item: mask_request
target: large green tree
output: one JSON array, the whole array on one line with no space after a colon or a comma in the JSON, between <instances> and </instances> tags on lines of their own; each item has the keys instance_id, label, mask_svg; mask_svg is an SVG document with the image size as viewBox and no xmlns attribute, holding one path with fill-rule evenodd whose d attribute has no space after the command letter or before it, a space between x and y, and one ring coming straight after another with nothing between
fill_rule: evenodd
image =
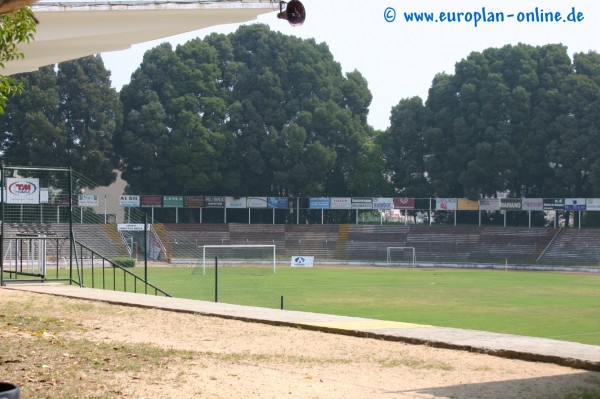
<instances>
[{"instance_id":1,"label":"large green tree","mask_svg":"<svg viewBox=\"0 0 600 399\"><path fill-rule=\"evenodd\" d=\"M173 50L167 43L147 52L141 65L121 92L125 118L123 128L117 138L117 149L122 161L123 177L128 181L130 191L138 193L157 193L253 195L378 195L389 189L383 177L383 158L375 139L376 133L366 122L368 107L372 99L366 80L356 71L344 75L326 45L273 32L265 25L242 26L230 35L212 34L203 40L195 39ZM151 127L144 125L152 119Z\"/></svg>"},{"instance_id":2,"label":"large green tree","mask_svg":"<svg viewBox=\"0 0 600 399\"><path fill-rule=\"evenodd\" d=\"M114 181L116 164L112 143L114 131L122 124L122 111L117 92L110 85L110 75L99 56L92 56L58 64L57 68L50 66L41 68L37 71L15 76L15 80L25 88L5 107L5 113L0 119L3 139L0 147L3 163L15 165L20 165L72 167L100 185L106 185Z\"/></svg>"},{"instance_id":3,"label":"large green tree","mask_svg":"<svg viewBox=\"0 0 600 399\"><path fill-rule=\"evenodd\" d=\"M384 151L387 171L393 184L396 188L396 193L401 196L430 197L433 193L426 167L427 156L430 152L428 145L424 139L425 135L423 129L427 129L430 122L430 113L419 97L400 100L398 105L392 108L390 120L392 125L380 139Z\"/></svg>"},{"instance_id":4,"label":"large green tree","mask_svg":"<svg viewBox=\"0 0 600 399\"><path fill-rule=\"evenodd\" d=\"M474 52L456 64L454 73L435 76L425 105L418 99L402 100L392 111L391 125L385 136L387 166L397 191L412 195L421 195L426 192L441 196L470 197L474 198L495 196L497 192L507 192L512 196L551 197L585 196L591 194L599 157L598 148L600 124L597 118L600 94L599 77L600 59L597 53L576 54L572 61L563 45L532 46L520 44Z\"/></svg>"},{"instance_id":5,"label":"large green tree","mask_svg":"<svg viewBox=\"0 0 600 399\"><path fill-rule=\"evenodd\" d=\"M557 188L567 196L576 197L590 197L599 192L592 181L597 178L595 169L600 165L600 55L596 53L577 54L574 59L575 74L571 74L561 87L559 107L560 111L551 127L553 136L547 147L547 157L553 169Z\"/></svg>"}]
</instances>

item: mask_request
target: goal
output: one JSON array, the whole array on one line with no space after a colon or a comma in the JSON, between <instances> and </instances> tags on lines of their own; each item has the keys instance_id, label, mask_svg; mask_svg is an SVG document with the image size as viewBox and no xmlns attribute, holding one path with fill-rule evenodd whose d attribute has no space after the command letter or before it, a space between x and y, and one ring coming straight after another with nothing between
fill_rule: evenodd
<instances>
[{"instance_id":1,"label":"goal","mask_svg":"<svg viewBox=\"0 0 600 399\"><path fill-rule=\"evenodd\" d=\"M271 268L273 273L276 273L276 245L204 245L202 248L202 271L205 275L207 266L214 265L214 258L218 259L220 265L237 266L265 266Z\"/></svg>"},{"instance_id":2,"label":"goal","mask_svg":"<svg viewBox=\"0 0 600 399\"><path fill-rule=\"evenodd\" d=\"M387 266L400 265L408 265L415 268L416 262L416 254L415 247L387 247Z\"/></svg>"}]
</instances>

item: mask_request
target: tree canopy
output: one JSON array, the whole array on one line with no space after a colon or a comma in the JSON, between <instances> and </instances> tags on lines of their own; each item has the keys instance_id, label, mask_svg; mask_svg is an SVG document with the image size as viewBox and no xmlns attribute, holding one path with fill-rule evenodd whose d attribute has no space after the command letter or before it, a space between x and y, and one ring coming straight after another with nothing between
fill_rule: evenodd
<instances>
[{"instance_id":1,"label":"tree canopy","mask_svg":"<svg viewBox=\"0 0 600 399\"><path fill-rule=\"evenodd\" d=\"M26 166L69 166L101 185L107 185L114 181L116 163L112 141L115 131L119 129L122 122L122 109L117 93L110 83L110 73L106 70L100 56L91 56L58 64L57 68L50 66L44 67L34 72L16 75L14 79L25 88L22 93L16 95L12 101L7 104L4 115L0 119L2 138L0 149L3 161L7 164Z\"/></svg>"},{"instance_id":2,"label":"tree canopy","mask_svg":"<svg viewBox=\"0 0 600 399\"><path fill-rule=\"evenodd\" d=\"M598 183L600 166L600 123L598 109L600 105L600 56L594 52L577 54L571 59L563 45L532 46L520 44L474 52L456 64L454 74L439 74L434 79L425 103L419 98L403 99L392 109L391 124L382 139L389 174L398 192L408 195L429 195L478 198L496 196L499 191L518 197L583 197L600 194Z\"/></svg>"},{"instance_id":3,"label":"tree canopy","mask_svg":"<svg viewBox=\"0 0 600 399\"><path fill-rule=\"evenodd\" d=\"M495 197L499 192L518 197L590 197L600 195L600 55L594 52L569 55L562 44L535 46L520 44L474 52L455 64L454 74L441 73L434 77L426 101L418 97L401 99L391 111L389 128L383 132L375 130L366 123L372 97L366 79L357 71L344 74L326 45L273 32L265 25L243 26L230 35L212 34L203 39L194 39L174 49L167 42L150 50L119 95L110 85L110 75L99 56L82 58L14 77L26 89L9 103L0 121L3 136L0 149L4 163L72 167L103 185L114 180L114 168L121 168L131 194L264 196L322 196Z\"/></svg>"},{"instance_id":4,"label":"tree canopy","mask_svg":"<svg viewBox=\"0 0 600 399\"><path fill-rule=\"evenodd\" d=\"M147 52L139 69L134 72L130 83L122 88L121 97L124 109L124 124L116 139L116 149L122 161L123 176L134 193L316 196L321 195L377 195L390 189L383 176L383 159L375 142L376 132L365 122L372 97L364 77L356 71L344 75L326 45L273 32L265 25L243 26L230 35L212 34L203 40L195 39L174 49L167 42Z\"/></svg>"}]
</instances>

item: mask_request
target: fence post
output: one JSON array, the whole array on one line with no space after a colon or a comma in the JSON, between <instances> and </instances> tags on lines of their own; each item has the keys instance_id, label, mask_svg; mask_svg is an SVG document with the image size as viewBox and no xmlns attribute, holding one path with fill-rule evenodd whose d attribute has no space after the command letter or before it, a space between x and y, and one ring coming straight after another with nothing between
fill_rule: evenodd
<instances>
[{"instance_id":1,"label":"fence post","mask_svg":"<svg viewBox=\"0 0 600 399\"><path fill-rule=\"evenodd\" d=\"M73 190L72 181L72 169L73 168L69 167L68 178L69 176L68 183L68 192L69 190L68 199L69 203L68 207L69 211L69 243L70 241L69 250L69 280L70 280L69 284L72 284L73 280L73 251L75 243L74 239L73 228L72 211L73 213L72 204L72 194ZM81 284L81 278L80 281Z\"/></svg>"},{"instance_id":2,"label":"fence post","mask_svg":"<svg viewBox=\"0 0 600 399\"><path fill-rule=\"evenodd\" d=\"M147 223L147 214L148 213L144 212L144 280L145 292L147 295L148 279L148 269L147 256L148 250L147 245L148 247Z\"/></svg>"},{"instance_id":3,"label":"fence post","mask_svg":"<svg viewBox=\"0 0 600 399\"><path fill-rule=\"evenodd\" d=\"M215 303L219 302L218 301L218 257L215 257Z\"/></svg>"},{"instance_id":4,"label":"fence post","mask_svg":"<svg viewBox=\"0 0 600 399\"><path fill-rule=\"evenodd\" d=\"M6 189L4 180L4 166L3 161L0 165L0 186L1 190L0 193L3 197L1 198L0 205L1 222L0 227L0 286L4 285L3 277L4 267L4 240L5 236L4 232L5 218L5 214L4 201Z\"/></svg>"}]
</instances>

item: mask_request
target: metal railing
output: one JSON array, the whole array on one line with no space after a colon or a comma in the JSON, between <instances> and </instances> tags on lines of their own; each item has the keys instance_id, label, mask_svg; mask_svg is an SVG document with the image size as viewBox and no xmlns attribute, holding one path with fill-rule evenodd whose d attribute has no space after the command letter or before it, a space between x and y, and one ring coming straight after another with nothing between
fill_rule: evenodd
<instances>
[{"instance_id":1,"label":"metal railing","mask_svg":"<svg viewBox=\"0 0 600 399\"><path fill-rule=\"evenodd\" d=\"M133 281L133 293L143 293L148 294L148 288L154 291L154 295L162 295L170 297L168 293L141 277L115 262L102 256L92 249L81 243L75 241L75 245L79 247L79 251L76 251L77 255L77 269L79 272L79 283L81 287L86 287L84 268L87 267L91 271L89 278L91 281L91 286L86 286L90 288L97 288L108 289L106 282L110 281L106 275L107 268L112 270L112 290L116 291L120 285L117 285L117 272L122 273L122 287L124 292L128 292L128 279ZM97 268L101 268L101 286L96 282L97 277L95 272ZM143 291L138 289L138 283L143 286Z\"/></svg>"}]
</instances>

